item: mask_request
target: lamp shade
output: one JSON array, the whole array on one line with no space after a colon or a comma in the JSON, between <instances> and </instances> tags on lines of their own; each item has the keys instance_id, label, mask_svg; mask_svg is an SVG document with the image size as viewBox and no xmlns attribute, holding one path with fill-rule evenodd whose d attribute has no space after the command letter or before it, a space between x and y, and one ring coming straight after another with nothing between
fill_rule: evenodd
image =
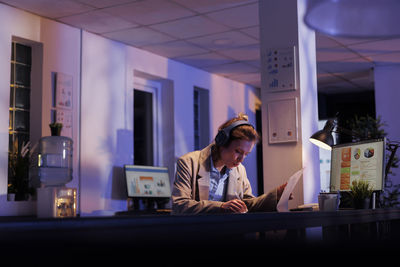
<instances>
[{"instance_id":1,"label":"lamp shade","mask_svg":"<svg viewBox=\"0 0 400 267\"><path fill-rule=\"evenodd\" d=\"M395 37L400 35L400 6L400 1L396 0L308 0L307 11L304 18L305 23L311 28L322 33L334 36L361 38Z\"/></svg>"},{"instance_id":2,"label":"lamp shade","mask_svg":"<svg viewBox=\"0 0 400 267\"><path fill-rule=\"evenodd\" d=\"M335 126L335 124L333 120L328 120L325 125L323 129L318 131L311 136L309 140L314 144L324 149L331 150L331 148L334 144L334 140L332 134L332 132Z\"/></svg>"}]
</instances>

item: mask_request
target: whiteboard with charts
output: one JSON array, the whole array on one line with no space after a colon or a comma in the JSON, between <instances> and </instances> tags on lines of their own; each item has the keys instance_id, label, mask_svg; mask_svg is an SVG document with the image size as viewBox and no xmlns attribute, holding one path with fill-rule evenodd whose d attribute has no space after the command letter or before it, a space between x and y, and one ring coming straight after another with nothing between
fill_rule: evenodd
<instances>
[{"instance_id":1,"label":"whiteboard with charts","mask_svg":"<svg viewBox=\"0 0 400 267\"><path fill-rule=\"evenodd\" d=\"M295 46L287 48L271 48L267 49L266 54L266 64L263 66L266 66L267 88L268 90L273 92L297 90L296 67L296 59Z\"/></svg>"}]
</instances>

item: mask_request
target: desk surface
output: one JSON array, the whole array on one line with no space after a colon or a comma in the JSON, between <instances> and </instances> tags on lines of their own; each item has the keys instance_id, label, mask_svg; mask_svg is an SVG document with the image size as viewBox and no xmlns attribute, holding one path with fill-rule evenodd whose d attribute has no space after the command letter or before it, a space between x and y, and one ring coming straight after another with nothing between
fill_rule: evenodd
<instances>
[{"instance_id":1,"label":"desk surface","mask_svg":"<svg viewBox=\"0 0 400 267\"><path fill-rule=\"evenodd\" d=\"M168 215L122 216L98 217L88 217L66 218L61 219L53 218L17 217L0 217L0 233L4 233L12 231L29 231L44 230L42 231L63 230L108 229L128 229L140 235L144 229L148 229L149 227L168 230L170 233L177 229L181 232L186 230L191 231L193 224L197 227L213 227L217 224L224 224L223 232L238 231L246 232L253 231L263 231L285 229L293 229L323 226L330 226L346 224L368 223L377 221L400 220L400 209L381 209L369 210L342 210L334 212L302 211L280 213L275 212L237 214L210 214L188 215Z\"/></svg>"},{"instance_id":2,"label":"desk surface","mask_svg":"<svg viewBox=\"0 0 400 267\"><path fill-rule=\"evenodd\" d=\"M183 225L209 226L221 223L230 223L225 228L226 232L236 228L238 223L244 231L253 230L263 231L285 229L290 229L347 224L365 223L377 221L381 221L396 220L400 219L400 209L366 209L364 210L341 210L334 212L304 211L286 212L282 213L274 212L267 212L240 214L221 214L171 215L165 214L157 215L153 214L136 216L116 216L61 218L38 218L29 216L25 217L24 216L0 217L0 232L17 231L21 230L25 231L34 230L67 230L91 228L127 228L138 229L151 226L158 227L169 227L182 229Z\"/></svg>"},{"instance_id":3,"label":"desk surface","mask_svg":"<svg viewBox=\"0 0 400 267\"><path fill-rule=\"evenodd\" d=\"M187 243L189 239L193 242L208 240L227 240L251 233L287 229L301 229L322 226L336 226L350 224L361 224L384 221L400 220L400 209L379 209L375 210L343 210L335 212L304 212L231 214L173 215L167 215L96 217L85 217L58 219L39 219L31 217L0 217L0 229L1 243L8 242L13 242L17 243L41 240L43 243L50 244L60 240L64 243L92 245L111 244L125 245L140 244L168 244L172 241Z\"/></svg>"}]
</instances>

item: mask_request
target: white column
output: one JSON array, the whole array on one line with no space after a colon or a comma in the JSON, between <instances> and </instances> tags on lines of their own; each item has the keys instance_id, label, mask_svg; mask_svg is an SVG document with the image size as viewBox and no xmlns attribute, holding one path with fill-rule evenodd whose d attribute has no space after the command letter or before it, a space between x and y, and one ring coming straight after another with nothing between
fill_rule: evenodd
<instances>
[{"instance_id":1,"label":"white column","mask_svg":"<svg viewBox=\"0 0 400 267\"><path fill-rule=\"evenodd\" d=\"M387 139L394 141L400 141L400 128L399 119L400 107L399 103L400 99L400 65L378 66L380 65L374 67L375 95L376 115L381 117L381 121L385 123L384 129L387 134L388 132ZM400 171L398 168L390 169L395 175L391 176L392 181L396 184L400 183ZM398 157L400 154L400 148L397 153Z\"/></svg>"},{"instance_id":2,"label":"white column","mask_svg":"<svg viewBox=\"0 0 400 267\"><path fill-rule=\"evenodd\" d=\"M303 179L301 179L294 192L295 199L290 202L289 208L296 207L301 204L317 202L317 196L320 190L319 165L319 156L317 147L311 144L308 139L317 129L318 115L316 71L315 33L307 28L303 21L303 15L305 11L305 0L281 0L279 1L259 1L262 74L262 86L261 90L262 104L263 144L264 176L264 191L266 192L287 181L291 174L304 167ZM297 141L284 143L269 143L268 120L267 108L269 101L297 98ZM272 48L287 48L295 46L295 68L292 74L285 74L284 80L295 73L295 79L297 86L296 90L279 91L271 89L270 74L268 74L268 51ZM282 122L294 119L288 113L282 112L278 116L272 119Z\"/></svg>"}]
</instances>

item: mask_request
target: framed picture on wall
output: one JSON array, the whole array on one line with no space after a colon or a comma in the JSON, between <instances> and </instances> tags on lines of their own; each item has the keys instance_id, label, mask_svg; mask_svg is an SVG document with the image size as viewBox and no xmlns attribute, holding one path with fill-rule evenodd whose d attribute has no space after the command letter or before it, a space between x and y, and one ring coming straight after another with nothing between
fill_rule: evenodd
<instances>
[{"instance_id":1,"label":"framed picture on wall","mask_svg":"<svg viewBox=\"0 0 400 267\"><path fill-rule=\"evenodd\" d=\"M56 122L64 124L63 125L61 132L61 135L64 136L68 137L73 138L72 133L72 112L71 110L61 109L57 109L56 112Z\"/></svg>"},{"instance_id":2,"label":"framed picture on wall","mask_svg":"<svg viewBox=\"0 0 400 267\"><path fill-rule=\"evenodd\" d=\"M297 89L296 64L296 48L294 45L293 47L281 48L270 48L266 50L265 65L265 74L267 81L267 89L269 92L273 92L292 91Z\"/></svg>"},{"instance_id":3,"label":"framed picture on wall","mask_svg":"<svg viewBox=\"0 0 400 267\"><path fill-rule=\"evenodd\" d=\"M73 97L73 77L74 76L58 72L52 72L52 81L53 89L52 87L53 95L53 102L51 110L51 122L55 122L62 123L63 126L61 131L61 135L68 137L73 138Z\"/></svg>"},{"instance_id":4,"label":"framed picture on wall","mask_svg":"<svg viewBox=\"0 0 400 267\"><path fill-rule=\"evenodd\" d=\"M57 108L72 109L72 103L73 83L73 79L72 75L62 74L64 73L57 72L56 75L55 102L55 107Z\"/></svg>"}]
</instances>

